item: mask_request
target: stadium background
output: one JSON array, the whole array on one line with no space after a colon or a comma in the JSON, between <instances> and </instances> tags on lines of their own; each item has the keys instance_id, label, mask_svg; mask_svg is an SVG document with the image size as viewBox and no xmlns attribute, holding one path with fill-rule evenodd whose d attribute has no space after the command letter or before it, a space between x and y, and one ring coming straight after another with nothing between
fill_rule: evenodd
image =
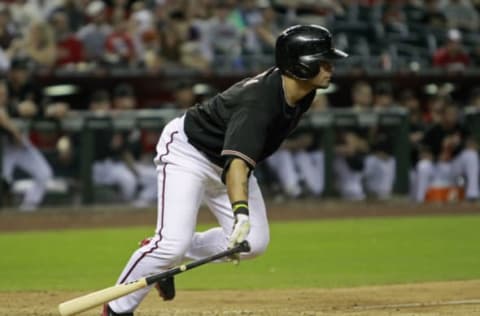
<instances>
[{"instance_id":1,"label":"stadium background","mask_svg":"<svg viewBox=\"0 0 480 316\"><path fill-rule=\"evenodd\" d=\"M427 1L211 1L170 1L13 0L0 2L0 68L8 83L14 71L25 71L37 110L25 116L9 109L18 127L27 132L33 144L47 157L55 175L37 212L19 212L21 195L31 183L27 173L15 173L15 182L1 184L0 245L0 315L52 315L61 301L111 284L136 243L152 232L155 215L154 203L143 205L119 203L118 187L95 184L92 179L96 132L112 127L120 132L138 128L141 134L133 147L148 158L165 121L191 105L245 77L262 71L273 64L273 40L284 27L298 23L316 23L328 27L335 36L337 46L352 55L346 62L337 63L332 87L322 97L324 104L319 120L308 120L320 133L321 146L326 154L325 189L320 197L306 193L293 198L284 192L270 169L263 165L258 171L267 200L272 226L272 244L265 257L233 267L212 265L178 277L179 296L173 304L166 305L150 295L139 315L299 315L343 314L360 315L480 315L480 288L478 266L478 201L456 201L441 203L413 203L408 196L408 174L412 164L408 140L409 114L403 103L406 97L416 99L423 124L430 125L435 114L435 99L456 104L475 138L480 138L477 121L480 49L478 1L431 0ZM386 200L368 197L365 201L346 202L334 188L332 164L337 127L356 125L361 115L371 128L385 113L396 136L394 155L397 159L394 195ZM394 110L369 109L360 115L352 109L352 90L358 82L366 82L372 90L393 96ZM111 100L118 96L134 97L134 108L109 110L98 117L88 109L95 98ZM461 54L450 58L441 51L449 40L461 44ZM77 158L63 166L65 139ZM214 223L207 210L200 211L201 229Z\"/></svg>"}]
</instances>

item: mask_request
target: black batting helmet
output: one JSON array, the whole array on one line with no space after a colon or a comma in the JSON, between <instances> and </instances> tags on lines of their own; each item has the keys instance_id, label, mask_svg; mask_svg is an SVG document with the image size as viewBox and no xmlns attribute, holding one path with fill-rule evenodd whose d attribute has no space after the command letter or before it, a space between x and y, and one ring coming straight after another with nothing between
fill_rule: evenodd
<instances>
[{"instance_id":1,"label":"black batting helmet","mask_svg":"<svg viewBox=\"0 0 480 316\"><path fill-rule=\"evenodd\" d=\"M297 25L288 28L280 34L276 42L276 53L275 51L276 64L283 74L302 80L310 79L314 77L318 74L321 60L333 60L345 58L349 55L344 52L333 48L331 33L326 28L316 25Z\"/></svg>"}]
</instances>

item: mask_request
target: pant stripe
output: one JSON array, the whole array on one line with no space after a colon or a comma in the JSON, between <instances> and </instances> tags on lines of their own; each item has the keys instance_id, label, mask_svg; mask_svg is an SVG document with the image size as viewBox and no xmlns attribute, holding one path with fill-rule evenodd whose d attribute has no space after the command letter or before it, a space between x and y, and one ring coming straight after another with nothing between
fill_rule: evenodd
<instances>
[{"instance_id":1,"label":"pant stripe","mask_svg":"<svg viewBox=\"0 0 480 316\"><path fill-rule=\"evenodd\" d=\"M159 237L153 246L153 247L143 253L135 262L125 275L120 282L120 284L124 283L133 270L138 264L146 255L151 253L156 250L159 246L159 244L162 239L162 233L164 222L164 217L165 195L166 173L166 169L167 163L164 163L163 169L162 192L162 203L160 212L159 216L161 216L161 224L158 233ZM162 158L168 155L170 151L169 147L173 142L174 138L172 137L179 132L175 131L170 134L170 139L166 146L166 152L159 157L159 161L162 162Z\"/></svg>"}]
</instances>

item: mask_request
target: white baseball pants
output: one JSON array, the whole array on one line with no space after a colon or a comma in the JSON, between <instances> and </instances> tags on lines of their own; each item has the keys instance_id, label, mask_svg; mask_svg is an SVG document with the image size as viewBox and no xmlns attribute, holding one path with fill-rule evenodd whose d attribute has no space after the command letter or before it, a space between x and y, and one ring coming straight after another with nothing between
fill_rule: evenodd
<instances>
[{"instance_id":1,"label":"white baseball pants","mask_svg":"<svg viewBox=\"0 0 480 316\"><path fill-rule=\"evenodd\" d=\"M294 198L299 196L302 192L302 188L299 182L303 181L310 192L311 193L318 196L323 192L324 186L324 153L320 150L316 150L310 152L303 150L293 152L293 151L285 149L280 149L268 158L266 161L268 165L275 173L284 192L289 196Z\"/></svg>"},{"instance_id":2,"label":"white baseball pants","mask_svg":"<svg viewBox=\"0 0 480 316\"><path fill-rule=\"evenodd\" d=\"M351 200L362 200L366 198L366 192L373 194L380 199L388 199L392 192L395 178L396 164L395 160L392 156L385 159L381 158L374 154L370 154L365 158L363 170L352 170L348 164L344 157L339 156L335 157L334 164L334 168L336 179L336 186L342 197Z\"/></svg>"},{"instance_id":3,"label":"white baseball pants","mask_svg":"<svg viewBox=\"0 0 480 316\"><path fill-rule=\"evenodd\" d=\"M154 160L157 167L158 179L158 212L157 225L154 238L150 243L135 251L118 279L118 283L129 282L151 274L158 273L177 265L185 259L197 259L205 257L226 249L228 239L234 223L234 219L225 185L221 181L221 169L210 161L189 143L183 129L184 117L172 120L165 128L157 145L157 155ZM249 181L249 201L251 229L247 239L250 244L251 252L240 255L242 259L255 257L265 251L269 241L269 230L264 201L259 187L255 177L251 175ZM109 303L112 310L118 313L133 312L146 295L150 288L145 288ZM200 233L195 233L197 214L202 201L206 203L219 222L220 226Z\"/></svg>"},{"instance_id":4,"label":"white baseball pants","mask_svg":"<svg viewBox=\"0 0 480 316\"><path fill-rule=\"evenodd\" d=\"M24 137L22 146L5 141L3 143L3 154L2 158L3 162L2 167L2 175L7 182L11 183L13 180L13 174L16 167L21 169L30 175L33 179L34 183L25 193L20 209L25 210L33 210L41 203L45 195L48 181L54 176L50 166L45 158L36 147L33 146L26 136Z\"/></svg>"},{"instance_id":5,"label":"white baseball pants","mask_svg":"<svg viewBox=\"0 0 480 316\"><path fill-rule=\"evenodd\" d=\"M414 172L411 173L411 195L414 200L418 202L423 202L425 199L427 190L435 179L436 176L444 175L450 178L454 181L460 177L464 177L466 181L465 186L465 195L467 199L479 199L479 157L477 152L472 149L466 149L461 152L452 160L448 162L435 163L427 159L420 160L415 167ZM448 171L450 175L445 175Z\"/></svg>"}]
</instances>

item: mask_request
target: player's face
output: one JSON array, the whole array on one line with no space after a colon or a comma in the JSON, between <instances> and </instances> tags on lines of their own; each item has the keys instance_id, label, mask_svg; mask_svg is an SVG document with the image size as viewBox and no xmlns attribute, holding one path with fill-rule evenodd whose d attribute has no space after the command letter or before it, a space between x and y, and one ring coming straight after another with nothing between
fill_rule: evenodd
<instances>
[{"instance_id":1,"label":"player's face","mask_svg":"<svg viewBox=\"0 0 480 316\"><path fill-rule=\"evenodd\" d=\"M320 64L320 69L317 75L312 79L311 80L311 84L316 88L326 88L329 86L331 79L333 73L334 67L332 63L327 61L321 61Z\"/></svg>"}]
</instances>

